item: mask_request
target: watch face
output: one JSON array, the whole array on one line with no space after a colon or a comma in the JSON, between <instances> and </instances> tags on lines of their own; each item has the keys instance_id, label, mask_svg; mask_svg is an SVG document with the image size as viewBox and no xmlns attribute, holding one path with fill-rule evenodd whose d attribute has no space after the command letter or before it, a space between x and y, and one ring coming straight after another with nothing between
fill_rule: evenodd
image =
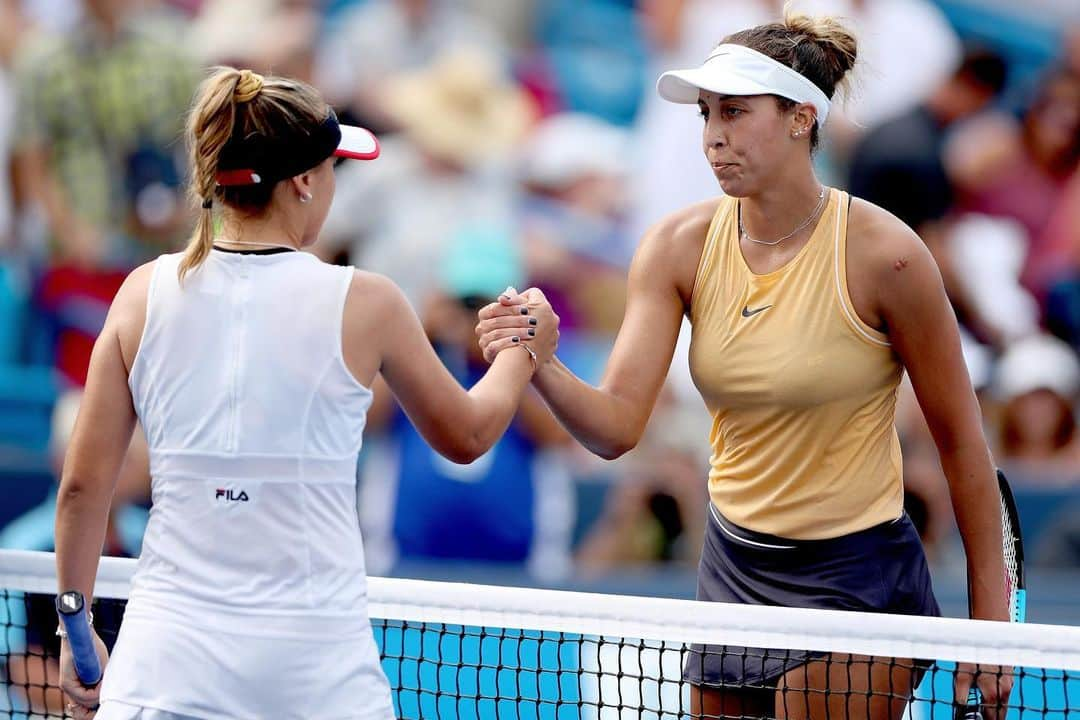
<instances>
[{"instance_id":1,"label":"watch face","mask_svg":"<svg viewBox=\"0 0 1080 720\"><path fill-rule=\"evenodd\" d=\"M57 610L62 613L67 614L73 614L81 611L84 603L81 593L74 591L70 591L62 594L57 598Z\"/></svg>"}]
</instances>

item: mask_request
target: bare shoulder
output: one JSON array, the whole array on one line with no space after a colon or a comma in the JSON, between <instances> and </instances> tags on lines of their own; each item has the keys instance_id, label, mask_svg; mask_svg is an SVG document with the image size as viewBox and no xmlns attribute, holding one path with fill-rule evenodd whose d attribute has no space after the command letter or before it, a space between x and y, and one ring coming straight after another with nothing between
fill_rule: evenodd
<instances>
[{"instance_id":1,"label":"bare shoulder","mask_svg":"<svg viewBox=\"0 0 1080 720\"><path fill-rule=\"evenodd\" d=\"M130 371L141 342L146 320L146 310L150 286L157 261L152 260L134 269L125 279L112 302L102 335L108 333L115 333L114 337L118 339L126 368Z\"/></svg>"},{"instance_id":2,"label":"bare shoulder","mask_svg":"<svg viewBox=\"0 0 1080 720\"><path fill-rule=\"evenodd\" d=\"M107 322L118 324L121 330L126 329L128 325L135 325L139 336L145 322L146 308L150 287L157 261L152 260L136 268L127 275L111 304Z\"/></svg>"},{"instance_id":3,"label":"bare shoulder","mask_svg":"<svg viewBox=\"0 0 1080 720\"><path fill-rule=\"evenodd\" d=\"M381 337L383 332L391 329L398 324L392 320L398 319L404 314L416 314L403 291L390 278L377 273L356 269L353 274L345 305L344 326L347 332L352 328L354 337L372 338L374 333Z\"/></svg>"},{"instance_id":4,"label":"bare shoulder","mask_svg":"<svg viewBox=\"0 0 1080 720\"><path fill-rule=\"evenodd\" d=\"M907 275L907 270L936 268L932 255L920 237L907 225L894 215L882 208L859 198L852 198L848 227L848 267L866 275L874 282L887 281Z\"/></svg>"},{"instance_id":5,"label":"bare shoulder","mask_svg":"<svg viewBox=\"0 0 1080 720\"><path fill-rule=\"evenodd\" d=\"M709 227L720 205L726 199L722 195L691 205L671 213L656 223L645 233L641 244L642 248L651 248L656 245L661 245L667 250L680 249L686 246L702 245Z\"/></svg>"},{"instance_id":6,"label":"bare shoulder","mask_svg":"<svg viewBox=\"0 0 1080 720\"><path fill-rule=\"evenodd\" d=\"M848 283L857 312L874 327L885 327L895 344L900 336L910 331L908 323L911 318L922 317L947 303L940 272L931 253L919 236L903 222L883 209L862 200L853 200L848 228Z\"/></svg>"},{"instance_id":7,"label":"bare shoulder","mask_svg":"<svg viewBox=\"0 0 1080 720\"><path fill-rule=\"evenodd\" d=\"M416 316L409 302L399 287L386 276L358 269L353 271L349 292L347 294L342 322L342 349L345 362L351 373L361 384L370 387L383 363L385 355L398 343L400 334L404 328L418 325L418 321L409 322L408 315Z\"/></svg>"},{"instance_id":8,"label":"bare shoulder","mask_svg":"<svg viewBox=\"0 0 1080 720\"><path fill-rule=\"evenodd\" d=\"M354 269L348 299L350 303L362 303L367 307L375 306L384 309L396 303L407 303L404 294L394 282L384 275L359 269Z\"/></svg>"},{"instance_id":9,"label":"bare shoulder","mask_svg":"<svg viewBox=\"0 0 1080 720\"><path fill-rule=\"evenodd\" d=\"M145 303L149 290L150 285L157 262L156 258L139 266L128 274L116 296L114 304L118 302L125 304L141 301Z\"/></svg>"},{"instance_id":10,"label":"bare shoulder","mask_svg":"<svg viewBox=\"0 0 1080 720\"><path fill-rule=\"evenodd\" d=\"M718 209L725 198L720 196L685 207L668 215L656 223L644 234L634 258L631 276L649 277L654 280L674 282L683 298L688 302L693 289L694 280L708 231Z\"/></svg>"}]
</instances>

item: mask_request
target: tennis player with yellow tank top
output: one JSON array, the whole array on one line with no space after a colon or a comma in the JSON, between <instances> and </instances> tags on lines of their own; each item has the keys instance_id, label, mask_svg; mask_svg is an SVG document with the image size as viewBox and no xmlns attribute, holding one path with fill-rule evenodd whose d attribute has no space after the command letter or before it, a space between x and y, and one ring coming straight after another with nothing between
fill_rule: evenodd
<instances>
[{"instance_id":1,"label":"tennis player with yellow tank top","mask_svg":"<svg viewBox=\"0 0 1080 720\"><path fill-rule=\"evenodd\" d=\"M894 421L897 385L907 370L938 447L967 554L974 617L1006 621L1002 545L994 467L981 430L980 414L961 355L957 326L932 257L916 233L884 210L819 183L810 161L835 90L856 62L856 38L835 19L787 15L783 22L754 27L726 38L699 68L664 73L658 92L669 101L699 105L703 119L703 149L725 195L675 212L647 232L631 265L625 318L600 385L592 388L555 360L542 367L532 381L557 417L587 449L609 459L631 450L641 436L667 372L684 313L693 324L689 368L712 415L709 521L699 571L698 598L702 600L929 615L939 615L920 539L904 513L901 456ZM888 658L852 672L854 658L744 649L694 647L684 668L694 716L899 719L922 671L919 661ZM477 331L488 358L523 326L517 305L542 303L542 295L508 294L481 311ZM989 718L1003 718L1012 678L986 667L975 675ZM966 698L974 667L957 674L956 697Z\"/></svg>"}]
</instances>

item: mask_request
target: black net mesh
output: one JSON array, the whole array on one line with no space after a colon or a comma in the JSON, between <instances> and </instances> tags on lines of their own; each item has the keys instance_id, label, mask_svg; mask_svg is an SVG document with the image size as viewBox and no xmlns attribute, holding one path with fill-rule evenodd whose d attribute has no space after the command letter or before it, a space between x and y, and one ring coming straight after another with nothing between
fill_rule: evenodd
<instances>
[{"instance_id":1,"label":"black net mesh","mask_svg":"<svg viewBox=\"0 0 1080 720\"><path fill-rule=\"evenodd\" d=\"M399 718L552 720L704 717L950 720L958 716L978 717L979 709L964 709L953 702L954 664L932 660L712 645L691 645L618 637L377 619L372 622ZM64 701L57 687L58 640L54 633L57 624L51 595L0 589L0 681L0 718L64 718ZM1018 666L1009 675L1013 685L1007 719L1065 720L1080 717L1080 672ZM94 603L95 628L111 648L124 613L123 600L99 600ZM996 717L996 711L983 708L984 717Z\"/></svg>"}]
</instances>

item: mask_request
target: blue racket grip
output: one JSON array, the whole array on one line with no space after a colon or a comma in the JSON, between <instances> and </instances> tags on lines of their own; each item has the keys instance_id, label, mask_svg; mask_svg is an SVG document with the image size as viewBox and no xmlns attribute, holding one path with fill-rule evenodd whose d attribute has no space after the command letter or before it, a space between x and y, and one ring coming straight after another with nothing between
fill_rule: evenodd
<instances>
[{"instance_id":1,"label":"blue racket grip","mask_svg":"<svg viewBox=\"0 0 1080 720\"><path fill-rule=\"evenodd\" d=\"M59 618L65 629L72 654L76 673L83 684L88 687L96 686L102 677L102 668L97 652L90 623L82 594L74 591L63 593L56 598L56 606Z\"/></svg>"}]
</instances>

